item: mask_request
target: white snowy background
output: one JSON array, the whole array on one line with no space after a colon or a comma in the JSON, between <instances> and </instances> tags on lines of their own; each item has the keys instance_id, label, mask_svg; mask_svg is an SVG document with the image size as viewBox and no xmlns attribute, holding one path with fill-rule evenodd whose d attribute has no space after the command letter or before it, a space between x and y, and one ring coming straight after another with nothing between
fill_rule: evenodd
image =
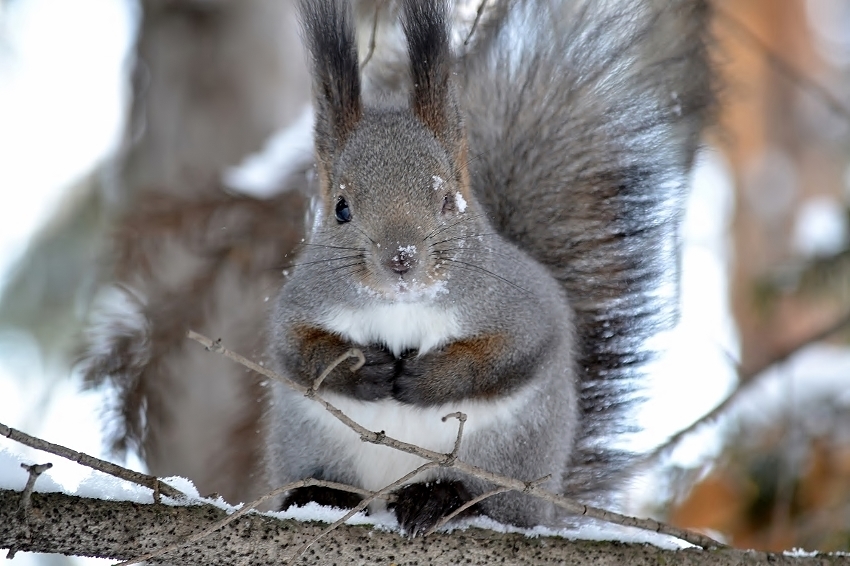
<instances>
[{"instance_id":1,"label":"white snowy background","mask_svg":"<svg viewBox=\"0 0 850 566\"><path fill-rule=\"evenodd\" d=\"M19 257L30 237L55 211L63 192L113 150L119 138L126 104L128 56L135 31L138 10L134 2L119 0L18 0L0 3L0 123L0 286L13 262ZM0 335L0 422L86 453L100 455L103 449L98 419L100 399L95 392L79 393L79 379L56 375L42 363L36 344L24 335ZM55 464L50 476L60 479L66 489L74 490L87 474L85 469L56 457L37 453L3 438L0 446L40 463L49 461ZM16 566L64 562L59 558L36 560L31 554L19 553L13 561ZM17 465L9 466L10 459L0 457L0 476L25 474ZM73 559L76 564L110 563L104 560Z\"/></svg>"},{"instance_id":2,"label":"white snowy background","mask_svg":"<svg viewBox=\"0 0 850 566\"><path fill-rule=\"evenodd\" d=\"M138 15L137 5L130 0L16 0L0 4L0 147L0 290L6 273L37 228L54 213L63 191L115 150L126 106L128 59ZM694 176L694 188L685 223L682 292L682 320L678 329L665 339L670 350L655 370L649 401L638 417L646 431L634 440L636 448L652 447L712 408L735 384L733 361L738 355L734 324L729 313L727 288L729 259L728 224L732 216L733 188L721 153L708 149L703 155ZM0 335L0 422L92 455L103 455L99 421L101 392L81 393L78 376L57 375L42 363L36 345L23 335ZM833 246L847 228L831 207L816 203L804 210L797 230L801 246ZM95 484L105 494L122 489L92 480L85 469L0 438L0 448L37 462L52 461L51 477L69 491ZM850 372L850 358L844 349L812 348L803 354L804 359L786 366L783 378L823 374L818 368L829 367L828 379L845 379ZM717 434L709 429L686 440L672 457L683 463L698 461L718 449ZM11 485L26 478L10 454L0 452L0 484ZM21 553L14 560L18 566L36 564L35 556ZM109 562L90 559L74 559L77 564ZM42 478L39 485L45 489L53 480Z\"/></svg>"}]
</instances>

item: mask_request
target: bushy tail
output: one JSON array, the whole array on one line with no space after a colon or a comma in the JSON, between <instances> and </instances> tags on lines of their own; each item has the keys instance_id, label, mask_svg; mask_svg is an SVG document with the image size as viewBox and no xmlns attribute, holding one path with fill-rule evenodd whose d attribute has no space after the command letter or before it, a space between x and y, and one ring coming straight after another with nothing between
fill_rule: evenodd
<instances>
[{"instance_id":1,"label":"bushy tail","mask_svg":"<svg viewBox=\"0 0 850 566\"><path fill-rule=\"evenodd\" d=\"M577 314L582 426L566 493L591 498L607 492L628 461L627 455L606 445L615 434L626 429L630 394L650 355L645 341L675 319L676 238L686 190L686 178L713 98L706 49L707 3L703 0L524 0L503 2L476 34L461 64L474 189L500 231L550 268L565 287Z\"/></svg>"}]
</instances>

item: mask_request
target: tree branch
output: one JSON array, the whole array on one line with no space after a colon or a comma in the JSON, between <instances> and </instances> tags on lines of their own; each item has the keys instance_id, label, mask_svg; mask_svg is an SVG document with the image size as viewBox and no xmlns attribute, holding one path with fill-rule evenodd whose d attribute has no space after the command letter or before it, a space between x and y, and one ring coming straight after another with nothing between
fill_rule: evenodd
<instances>
[{"instance_id":1,"label":"tree branch","mask_svg":"<svg viewBox=\"0 0 850 566\"><path fill-rule=\"evenodd\" d=\"M186 498L185 494L158 479L157 477L133 471L109 462L70 449L29 435L0 423L0 435L35 449L50 453L75 462L93 469L153 490L154 501L159 502L160 494L173 498Z\"/></svg>"},{"instance_id":2,"label":"tree branch","mask_svg":"<svg viewBox=\"0 0 850 566\"><path fill-rule=\"evenodd\" d=\"M770 564L774 566L809 565L850 566L850 556L824 555L800 557L724 548L707 552L694 549L671 551L648 545L604 541L570 540L557 537L529 538L517 533L501 533L473 528L448 534L435 533L426 540L409 541L394 533L377 530L367 526L342 525L316 542L308 553L296 562L301 565L384 563L409 564L493 564L533 566L561 563L590 563L603 566L621 565L646 566L668 563L685 566ZM228 517L225 512L211 505L171 506L82 498L59 493L32 493L33 520L30 525L31 539L25 540L20 536L23 524L18 512L21 492L0 490L0 548L16 547L20 551L43 552L127 560L170 545L175 537L184 538L199 530ZM279 566L286 556L327 528L322 523L281 520L250 512L223 526L202 542L168 552L151 562L189 566Z\"/></svg>"},{"instance_id":3,"label":"tree branch","mask_svg":"<svg viewBox=\"0 0 850 566\"><path fill-rule=\"evenodd\" d=\"M246 514L254 510L267 501L290 490L302 487L319 486L353 492L367 496L372 501L384 495L383 493L376 493L333 482L309 478L287 484L271 491L251 502L243 505L240 509L230 514L193 534L156 551L141 555L115 565L116 566L128 566L160 557L199 541L231 523ZM344 518L343 522L355 514L351 513Z\"/></svg>"}]
</instances>

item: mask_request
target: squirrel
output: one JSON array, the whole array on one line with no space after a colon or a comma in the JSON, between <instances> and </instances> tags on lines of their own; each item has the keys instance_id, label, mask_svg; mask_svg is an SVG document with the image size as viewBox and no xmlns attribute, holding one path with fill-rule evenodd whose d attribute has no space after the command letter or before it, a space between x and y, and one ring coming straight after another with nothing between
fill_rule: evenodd
<instances>
[{"instance_id":1,"label":"squirrel","mask_svg":"<svg viewBox=\"0 0 850 566\"><path fill-rule=\"evenodd\" d=\"M356 371L346 362L335 367L322 382L318 393L366 428L439 452L451 452L459 423L444 416L459 411L467 415L458 458L483 468L591 502L611 502L626 477L631 455L610 445L627 423L644 364L653 356L645 341L673 319L675 298L658 290L676 279L676 236L690 167L713 102L707 47L707 3L702 0L624 0L620 2L525 0L495 2L461 54L453 53L447 4L442 0L402 0L400 10L409 63L408 93L363 96L351 7L343 0L300 0L300 15L313 78L315 155L319 201L306 243L276 302L270 323L270 353L279 372L307 386L351 347L361 349L366 362ZM281 384L273 384L267 418L267 473L276 486L310 476L378 491L424 463L416 456L364 442L316 403ZM492 486L447 467L421 474L397 490L391 506L403 530L414 537ZM551 503L510 491L482 500L471 509L501 522L522 526L556 523L560 515ZM280 503L281 509L307 501L352 507L360 496L314 487L291 490Z\"/></svg>"}]
</instances>

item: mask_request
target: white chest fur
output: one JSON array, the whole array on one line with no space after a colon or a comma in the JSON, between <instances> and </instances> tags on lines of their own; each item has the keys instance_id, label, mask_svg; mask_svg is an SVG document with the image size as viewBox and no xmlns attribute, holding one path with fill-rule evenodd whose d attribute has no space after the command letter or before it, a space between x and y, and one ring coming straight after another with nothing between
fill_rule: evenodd
<instances>
[{"instance_id":1,"label":"white chest fur","mask_svg":"<svg viewBox=\"0 0 850 566\"><path fill-rule=\"evenodd\" d=\"M414 349L423 354L461 336L457 315L453 310L415 302L399 302L373 305L358 309L340 308L333 311L322 320L322 325L327 329L337 333L354 343L363 345L376 343L383 344L396 356L409 349Z\"/></svg>"}]
</instances>

